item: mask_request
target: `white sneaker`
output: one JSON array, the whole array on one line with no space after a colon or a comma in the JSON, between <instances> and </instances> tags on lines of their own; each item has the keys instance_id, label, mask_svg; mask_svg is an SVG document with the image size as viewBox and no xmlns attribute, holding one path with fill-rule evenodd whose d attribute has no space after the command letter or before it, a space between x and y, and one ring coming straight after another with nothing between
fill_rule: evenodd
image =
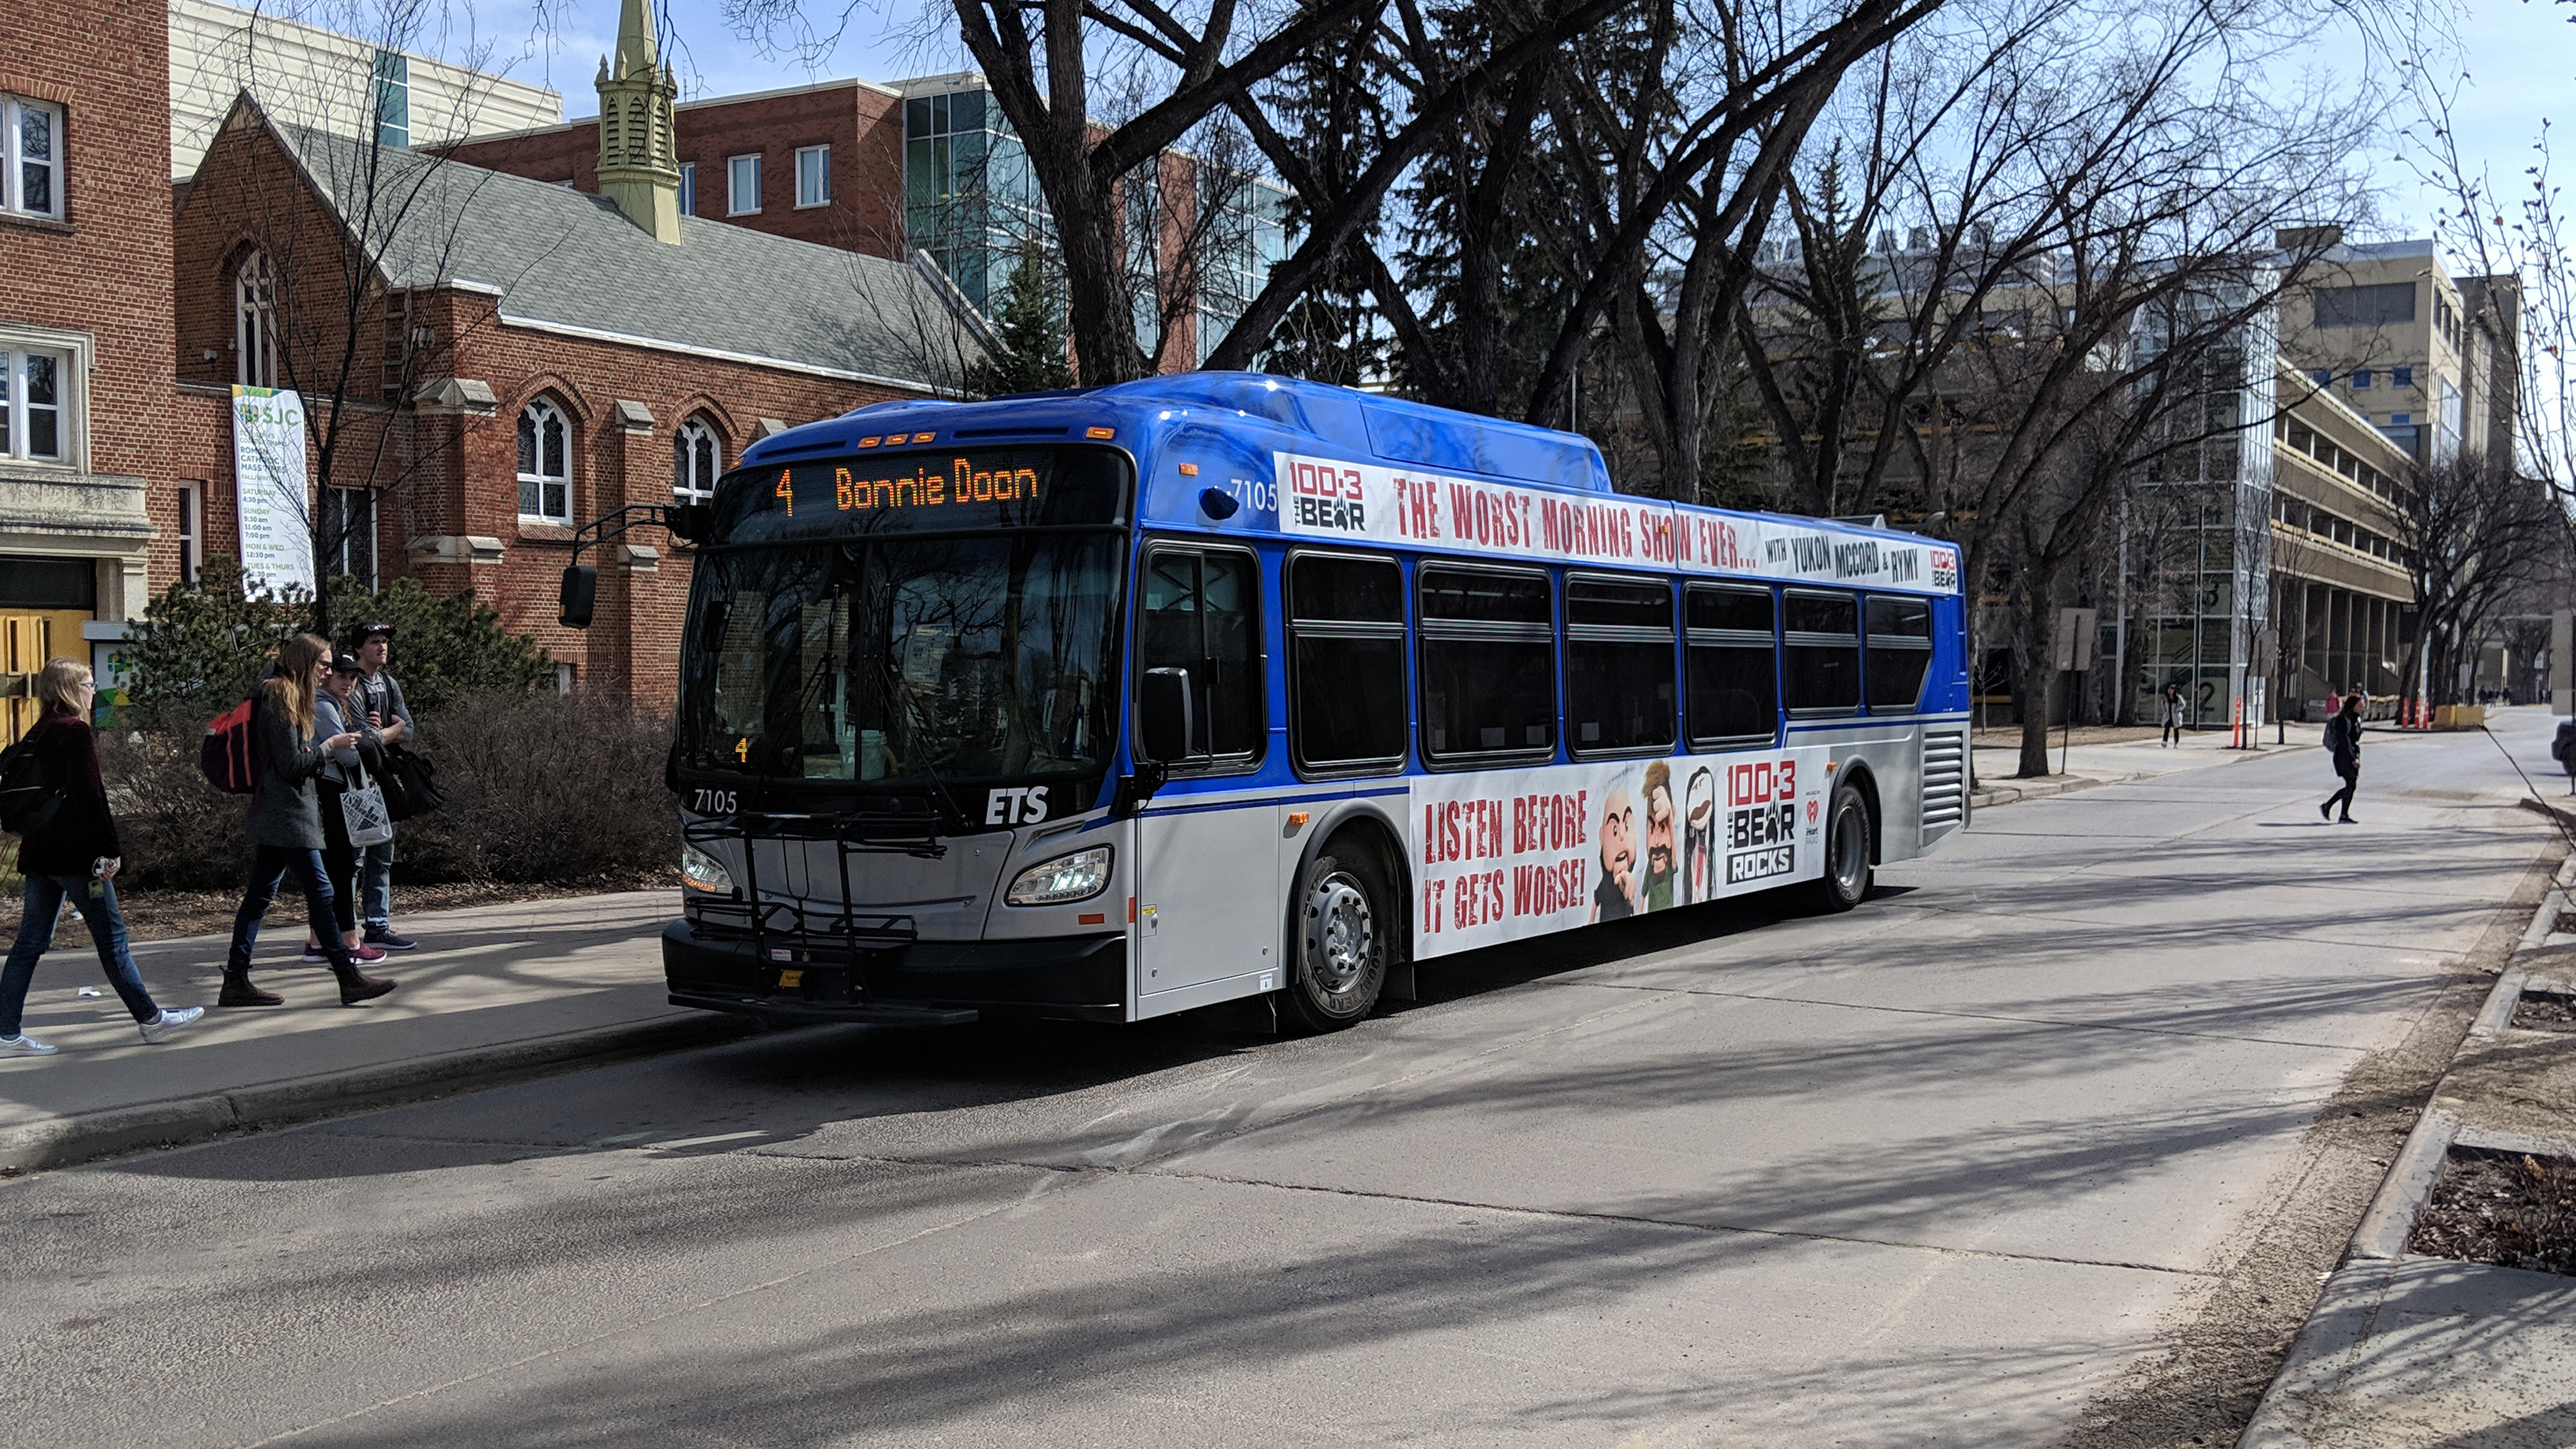
<instances>
[{"instance_id":1,"label":"white sneaker","mask_svg":"<svg viewBox=\"0 0 2576 1449\"><path fill-rule=\"evenodd\" d=\"M54 1046L25 1035L0 1037L0 1057L13 1056L38 1056L54 1054L58 1049Z\"/></svg>"},{"instance_id":2,"label":"white sneaker","mask_svg":"<svg viewBox=\"0 0 2576 1449\"><path fill-rule=\"evenodd\" d=\"M199 1020L205 1011L201 1006L160 1010L152 1020L137 1024L143 1040L148 1044L158 1044L175 1032Z\"/></svg>"}]
</instances>

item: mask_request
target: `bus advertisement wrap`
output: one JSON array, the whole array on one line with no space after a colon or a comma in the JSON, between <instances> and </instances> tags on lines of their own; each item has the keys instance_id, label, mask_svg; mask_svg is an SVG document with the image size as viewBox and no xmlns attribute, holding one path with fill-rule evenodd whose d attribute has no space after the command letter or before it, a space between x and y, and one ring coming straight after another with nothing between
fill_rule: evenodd
<instances>
[{"instance_id":1,"label":"bus advertisement wrap","mask_svg":"<svg viewBox=\"0 0 2576 1449\"><path fill-rule=\"evenodd\" d=\"M1274 454L1280 527L1288 534L1383 546L1464 550L1574 564L1611 564L1698 574L1950 593L1960 588L1956 549L1938 540L1904 543L1756 515L1727 515L1619 495L1575 494L1280 452Z\"/></svg>"},{"instance_id":2,"label":"bus advertisement wrap","mask_svg":"<svg viewBox=\"0 0 2576 1449\"><path fill-rule=\"evenodd\" d=\"M1413 779L1409 794L1415 888L1414 956L1429 958L1582 925L1734 896L1820 877L1828 750L1808 749L1575 764Z\"/></svg>"}]
</instances>

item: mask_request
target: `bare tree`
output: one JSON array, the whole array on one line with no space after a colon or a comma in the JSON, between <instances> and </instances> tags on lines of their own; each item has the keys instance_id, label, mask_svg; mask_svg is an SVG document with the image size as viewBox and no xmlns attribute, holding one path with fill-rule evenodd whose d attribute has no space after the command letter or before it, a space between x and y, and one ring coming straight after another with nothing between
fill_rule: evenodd
<instances>
[{"instance_id":1,"label":"bare tree","mask_svg":"<svg viewBox=\"0 0 2576 1449\"><path fill-rule=\"evenodd\" d=\"M2400 500L2400 520L2417 602L2417 630L2405 662L2405 678L2427 682L2427 698L2467 703L2478 650L2515 600L2556 577L2566 554L2566 514L2557 496L2503 461L2467 452L2419 469Z\"/></svg>"}]
</instances>

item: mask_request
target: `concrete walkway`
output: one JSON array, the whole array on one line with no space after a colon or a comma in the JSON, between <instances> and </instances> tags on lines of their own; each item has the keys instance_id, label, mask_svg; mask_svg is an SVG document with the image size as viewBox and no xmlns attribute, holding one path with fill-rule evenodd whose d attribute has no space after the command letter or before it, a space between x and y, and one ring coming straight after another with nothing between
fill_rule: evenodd
<instances>
[{"instance_id":1,"label":"concrete walkway","mask_svg":"<svg viewBox=\"0 0 2576 1449\"><path fill-rule=\"evenodd\" d=\"M60 1048L52 1057L0 1059L0 1170L51 1166L150 1143L199 1139L223 1131L426 1096L546 1068L740 1034L734 1023L666 1003L657 931L677 910L676 892L636 892L508 904L404 917L400 925L423 944L372 969L402 981L401 990L360 1008L342 1009L329 968L297 965L303 932L284 906L271 909L254 978L287 999L282 1008L210 1009L204 1021L158 1046L146 1046L101 975L84 933L66 930L40 964L23 1030ZM207 936L139 944L134 951L147 986L164 1006L211 1005L219 985L226 938Z\"/></svg>"},{"instance_id":2,"label":"concrete walkway","mask_svg":"<svg viewBox=\"0 0 2576 1449\"><path fill-rule=\"evenodd\" d=\"M2152 739L2061 747L2052 741L2048 759L2052 775L2028 779L2018 778L2018 746L1979 744L1973 750L1976 788L1973 807L1981 808L2202 768L2215 764L2270 758L2286 752L2311 751L2320 748L2322 725L2293 724L2261 730L2257 749L2231 749L2229 732L2221 730L2186 733L2177 746L2167 747Z\"/></svg>"}]
</instances>

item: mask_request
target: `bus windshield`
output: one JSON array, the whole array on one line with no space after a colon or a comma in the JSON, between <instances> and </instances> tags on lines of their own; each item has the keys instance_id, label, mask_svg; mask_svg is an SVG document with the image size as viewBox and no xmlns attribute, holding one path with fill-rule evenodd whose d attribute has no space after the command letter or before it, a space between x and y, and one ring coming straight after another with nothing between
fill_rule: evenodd
<instances>
[{"instance_id":1,"label":"bus windshield","mask_svg":"<svg viewBox=\"0 0 2576 1449\"><path fill-rule=\"evenodd\" d=\"M1062 527L800 539L706 550L697 562L682 664L680 754L684 769L859 786L938 788L969 782L1068 780L1102 775L1112 752L1117 606L1125 552L1123 527ZM1114 460L1118 470L1115 506L1066 523L1113 525L1123 514L1124 462L1095 452L1083 460Z\"/></svg>"}]
</instances>

